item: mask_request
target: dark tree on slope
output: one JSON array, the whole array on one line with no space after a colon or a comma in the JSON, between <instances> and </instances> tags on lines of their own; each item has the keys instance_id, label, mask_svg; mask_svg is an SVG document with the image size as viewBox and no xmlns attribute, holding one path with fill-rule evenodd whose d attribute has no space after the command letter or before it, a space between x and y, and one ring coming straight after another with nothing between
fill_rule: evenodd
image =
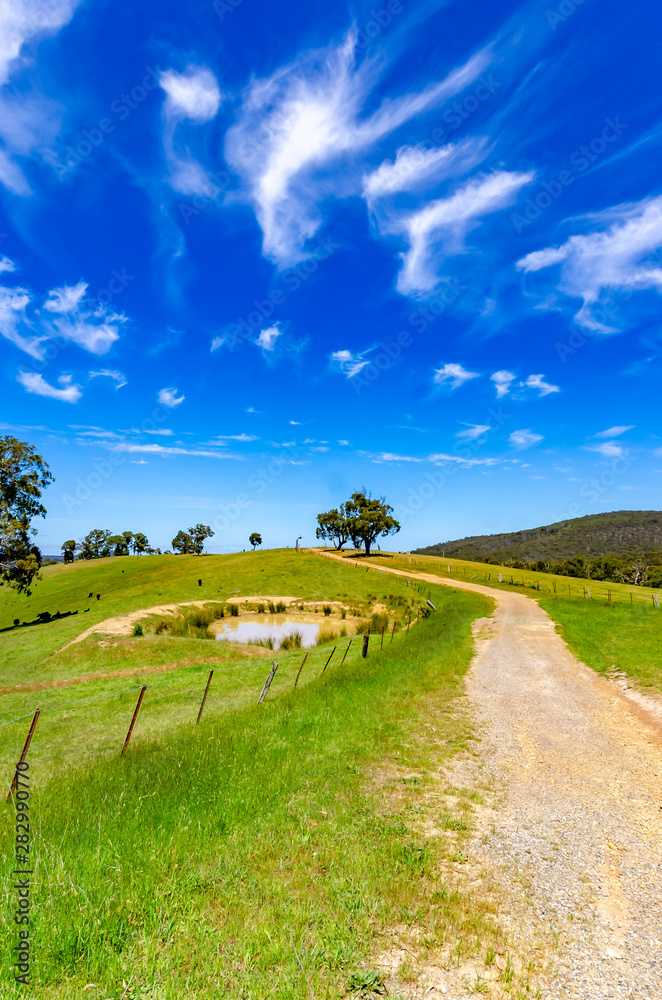
<instances>
[{"instance_id":1,"label":"dark tree on slope","mask_svg":"<svg viewBox=\"0 0 662 1000\"><path fill-rule=\"evenodd\" d=\"M249 542L252 546L255 552L256 547L262 544L262 538L260 534L254 531L249 537Z\"/></svg>"},{"instance_id":2,"label":"dark tree on slope","mask_svg":"<svg viewBox=\"0 0 662 1000\"><path fill-rule=\"evenodd\" d=\"M41 560L39 549L31 541L37 530L31 527L31 521L34 517L45 516L46 510L41 501L41 492L54 480L48 465L32 446L8 435L0 439L0 585L5 584L29 595L31 584L37 579Z\"/></svg>"},{"instance_id":3,"label":"dark tree on slope","mask_svg":"<svg viewBox=\"0 0 662 1000\"><path fill-rule=\"evenodd\" d=\"M72 539L64 542L61 547L63 554L63 559L64 563L73 563L75 556L75 552L77 545L76 541Z\"/></svg>"}]
</instances>

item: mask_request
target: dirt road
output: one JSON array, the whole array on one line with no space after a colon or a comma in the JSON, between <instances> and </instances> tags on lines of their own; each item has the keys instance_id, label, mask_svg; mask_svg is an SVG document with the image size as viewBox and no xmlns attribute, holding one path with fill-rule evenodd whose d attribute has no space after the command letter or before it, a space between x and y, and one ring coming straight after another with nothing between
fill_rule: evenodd
<instances>
[{"instance_id":1,"label":"dirt road","mask_svg":"<svg viewBox=\"0 0 662 1000\"><path fill-rule=\"evenodd\" d=\"M476 654L467 678L467 690L482 729L481 759L458 763L458 778L464 769L503 789L503 798L492 818L492 830L471 844L471 861L499 872L508 900L502 919L516 937L543 943L548 970L535 982L544 1000L606 1000L610 998L662 999L662 733L629 702L616 684L604 679L576 660L555 630L553 622L534 600L475 584L446 580L427 573L405 572L377 566L381 570L489 595L497 603L493 616L476 623ZM430 988L426 996L464 996L451 986Z\"/></svg>"}]
</instances>

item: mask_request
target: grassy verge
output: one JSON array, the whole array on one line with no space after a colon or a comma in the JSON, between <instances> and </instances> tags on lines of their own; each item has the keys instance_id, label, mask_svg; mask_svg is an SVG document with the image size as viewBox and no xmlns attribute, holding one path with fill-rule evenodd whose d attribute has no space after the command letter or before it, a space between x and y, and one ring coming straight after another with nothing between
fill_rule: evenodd
<instances>
[{"instance_id":1,"label":"grassy verge","mask_svg":"<svg viewBox=\"0 0 662 1000\"><path fill-rule=\"evenodd\" d=\"M423 763L433 754L436 768L466 746L472 733L454 708L471 655L470 622L489 609L485 598L432 587L440 611L378 653L317 677L305 689L284 692L263 705L240 709L155 739L138 739L126 758L102 761L89 770L67 767L34 797L33 997L66 1000L76 997L121 998L291 998L343 996L351 974L366 969L393 926L421 927L422 941L458 956L490 956L504 948L494 915L441 870L455 849L440 838L425 838L374 788L369 771L390 761ZM6 955L14 944L12 876L7 872L3 888L2 927ZM5 857L11 858L12 825L9 808L1 821ZM435 718L434 739L421 740L433 705ZM2 976L9 991L11 959L4 958Z\"/></svg>"},{"instance_id":2,"label":"grassy verge","mask_svg":"<svg viewBox=\"0 0 662 1000\"><path fill-rule=\"evenodd\" d=\"M662 689L662 609L654 605L653 597L657 596L662 604L662 592L649 588L563 577L477 563L432 557L381 556L369 561L411 572L433 573L450 580L463 580L510 592L519 592L538 601L556 624L559 632L575 655L583 662L601 674L624 673L641 685L659 693ZM592 597L586 595L587 586Z\"/></svg>"}]
</instances>

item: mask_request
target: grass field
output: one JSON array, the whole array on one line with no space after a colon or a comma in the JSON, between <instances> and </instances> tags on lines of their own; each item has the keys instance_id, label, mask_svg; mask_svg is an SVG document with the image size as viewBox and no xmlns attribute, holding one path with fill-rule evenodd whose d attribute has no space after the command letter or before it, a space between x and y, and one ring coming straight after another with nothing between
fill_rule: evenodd
<instances>
[{"instance_id":1,"label":"grass field","mask_svg":"<svg viewBox=\"0 0 662 1000\"><path fill-rule=\"evenodd\" d=\"M510 949L495 917L494 887L470 890L462 879L462 842L470 834L476 793L450 794L442 812L425 816L425 792L434 770L471 745L472 729L458 698L472 652L470 621L489 611L489 602L480 596L431 587L438 612L363 659L355 656L321 674L319 659L303 687L292 689L293 673L285 663L264 706L254 704L266 665L225 664L232 679L197 728L190 708L141 726L125 758L103 751L104 726L86 734L101 752L53 762L37 739L30 759L36 785L42 761L53 766L33 798L35 880L32 934L35 950L31 996L42 998L255 998L341 997L351 983L366 982L395 927L411 936L412 952L451 966L473 956L488 968ZM90 586L90 571L98 570L108 594L102 616L166 600L196 599L198 575L222 593L291 593L295 579L298 593L365 601L406 591L405 583L311 556L265 553L243 557L177 558L151 581L146 560L116 560L114 565L53 568L32 600L37 608L47 588L72 606ZM48 660L72 628L71 619L52 625L8 633L26 642L34 676L50 676ZM161 655L157 637L127 640L114 649L90 647L96 664L134 663L152 646L153 660ZM14 944L10 859L4 880L3 933L6 955ZM519 996L526 992L526 971L515 977L509 962L502 983ZM1 824L5 857L11 859L12 817L8 807ZM70 663L55 656L55 674L80 669L83 647ZM125 567L126 594L111 597L121 562ZM10 991L10 958L5 959L1 976ZM422 818L439 830L434 836L423 833ZM196 640L165 640L185 644L185 660ZM16 677L22 657L16 654L9 669ZM73 688L57 693L71 699Z\"/></svg>"},{"instance_id":2,"label":"grass field","mask_svg":"<svg viewBox=\"0 0 662 1000\"><path fill-rule=\"evenodd\" d=\"M657 589L565 577L432 556L384 555L369 561L408 570L434 573L446 579L464 580L511 592L520 592L537 600L555 622L561 635L578 658L601 674L624 673L642 686L658 692L662 690L662 608L653 603L656 596L662 604L662 593Z\"/></svg>"}]
</instances>

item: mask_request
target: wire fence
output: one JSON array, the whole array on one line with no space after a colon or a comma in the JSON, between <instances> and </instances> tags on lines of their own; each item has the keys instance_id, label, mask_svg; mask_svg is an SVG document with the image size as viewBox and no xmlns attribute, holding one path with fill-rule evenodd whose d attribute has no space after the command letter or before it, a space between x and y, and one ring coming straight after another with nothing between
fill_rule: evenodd
<instances>
[{"instance_id":1,"label":"wire fence","mask_svg":"<svg viewBox=\"0 0 662 1000\"><path fill-rule=\"evenodd\" d=\"M153 681L137 683L115 691L73 701L61 701L41 707L0 723L0 768L7 777L7 789L17 763L28 751L36 784L42 784L58 770L83 760L88 764L97 759L121 755L132 745L162 736L164 732L178 726L195 725L208 718L217 718L227 711L246 707L303 686L348 661L353 662L393 641L395 623L392 630L385 628L375 634L363 633L281 656L275 650L273 662L269 657L234 665L208 664Z\"/></svg>"}]
</instances>

